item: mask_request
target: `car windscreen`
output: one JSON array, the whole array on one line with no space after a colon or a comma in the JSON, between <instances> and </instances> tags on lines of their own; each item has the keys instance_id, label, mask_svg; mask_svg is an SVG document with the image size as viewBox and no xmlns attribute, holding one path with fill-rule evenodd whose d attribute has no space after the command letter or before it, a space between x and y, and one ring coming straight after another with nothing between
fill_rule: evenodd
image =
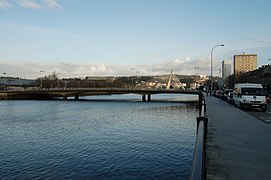
<instances>
[{"instance_id":1,"label":"car windscreen","mask_svg":"<svg viewBox=\"0 0 271 180\"><path fill-rule=\"evenodd\" d=\"M241 88L241 94L244 95L264 95L264 92L262 88Z\"/></svg>"}]
</instances>

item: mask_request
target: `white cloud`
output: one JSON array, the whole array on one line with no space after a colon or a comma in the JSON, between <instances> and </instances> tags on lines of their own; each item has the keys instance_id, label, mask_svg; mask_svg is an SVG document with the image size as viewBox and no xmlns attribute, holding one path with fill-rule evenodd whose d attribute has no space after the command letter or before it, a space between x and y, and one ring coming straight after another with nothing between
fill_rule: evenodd
<instances>
[{"instance_id":1,"label":"white cloud","mask_svg":"<svg viewBox=\"0 0 271 180\"><path fill-rule=\"evenodd\" d=\"M30 0L18 0L18 4L23 7L30 9L41 9L42 7L42 5L38 3L34 2Z\"/></svg>"},{"instance_id":2,"label":"white cloud","mask_svg":"<svg viewBox=\"0 0 271 180\"><path fill-rule=\"evenodd\" d=\"M0 0L0 9L7 9L13 7L13 6L9 1L5 0Z\"/></svg>"},{"instance_id":3,"label":"white cloud","mask_svg":"<svg viewBox=\"0 0 271 180\"><path fill-rule=\"evenodd\" d=\"M61 35L74 37L83 38L89 37L87 35L74 33L69 32L65 31L62 31L54 29L47 28L41 27L32 26L18 25L11 25L15 27L13 28L19 28L25 30L25 31L31 33L35 33L44 34L44 33L48 34Z\"/></svg>"},{"instance_id":4,"label":"white cloud","mask_svg":"<svg viewBox=\"0 0 271 180\"><path fill-rule=\"evenodd\" d=\"M185 58L181 58L171 61L157 64L149 65L129 65L125 66L115 65L97 64L87 63L55 63L49 64L37 62L28 62L12 63L0 61L0 72L5 72L8 76L12 76L26 78L32 78L34 79L38 77L52 74L54 70L56 73L60 73L61 78L81 77L83 78L87 76L126 76L137 75L141 76L148 75L156 75L169 74L171 69L174 69L173 73L185 75L186 74L193 74L210 75L210 59L194 59L192 60L188 57ZM42 75L40 72L41 70L44 71ZM195 69L195 67L199 67L199 69ZM135 70L131 70L132 67Z\"/></svg>"},{"instance_id":5,"label":"white cloud","mask_svg":"<svg viewBox=\"0 0 271 180\"><path fill-rule=\"evenodd\" d=\"M43 2L45 5L46 6L51 9L58 10L62 11L63 9L63 7L56 1L58 0L43 0Z\"/></svg>"},{"instance_id":6,"label":"white cloud","mask_svg":"<svg viewBox=\"0 0 271 180\"><path fill-rule=\"evenodd\" d=\"M183 74L198 74L208 75L209 73L210 66L209 59L192 59L189 57L184 57L186 58L182 58L176 59L172 61L156 64L155 63L152 67L152 72L154 72L154 74L164 74L169 73L172 68L175 71L172 73ZM199 67L200 68L196 70L195 67Z\"/></svg>"},{"instance_id":7,"label":"white cloud","mask_svg":"<svg viewBox=\"0 0 271 180\"><path fill-rule=\"evenodd\" d=\"M24 8L37 10L40 9L49 9L59 11L63 11L63 7L58 3L58 0L20 0L14 1L16 2L11 2L10 0L0 0L0 9L5 9L13 7L15 3L17 2L18 5Z\"/></svg>"}]
</instances>

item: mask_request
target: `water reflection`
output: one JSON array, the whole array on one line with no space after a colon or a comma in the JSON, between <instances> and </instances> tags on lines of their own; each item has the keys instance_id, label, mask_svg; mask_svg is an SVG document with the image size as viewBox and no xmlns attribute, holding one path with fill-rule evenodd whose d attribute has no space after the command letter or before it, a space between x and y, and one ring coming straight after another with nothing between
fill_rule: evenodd
<instances>
[{"instance_id":1,"label":"water reflection","mask_svg":"<svg viewBox=\"0 0 271 180\"><path fill-rule=\"evenodd\" d=\"M175 178L187 180L192 159L195 137L195 122L197 111L193 105L174 102L170 103L113 102L73 101L0 101L0 110L1 114L0 125L0 158L0 178L16 179L21 178L77 178L100 179L171 179Z\"/></svg>"}]
</instances>

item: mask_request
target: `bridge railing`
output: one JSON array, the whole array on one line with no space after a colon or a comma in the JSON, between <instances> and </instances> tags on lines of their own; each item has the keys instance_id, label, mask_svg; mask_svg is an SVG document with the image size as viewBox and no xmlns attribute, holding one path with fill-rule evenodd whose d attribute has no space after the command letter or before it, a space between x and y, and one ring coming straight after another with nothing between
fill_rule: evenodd
<instances>
[{"instance_id":1,"label":"bridge railing","mask_svg":"<svg viewBox=\"0 0 271 180\"><path fill-rule=\"evenodd\" d=\"M119 91L131 93L144 92L142 91L149 93L149 92L154 94L157 93L174 93L193 94L198 94L198 91L194 90L189 90L171 89L158 89L140 88L135 89L125 88L118 88L113 87L109 88L40 88L22 89L9 89L1 90L0 88L0 92L45 92L43 93L50 92L61 92L65 91L66 92L76 91L80 92L87 91L91 92L104 91L110 92L115 91Z\"/></svg>"},{"instance_id":2,"label":"bridge railing","mask_svg":"<svg viewBox=\"0 0 271 180\"><path fill-rule=\"evenodd\" d=\"M201 91L199 94L199 117L197 117L197 137L194 151L194 155L189 179L192 180L204 180L206 179L205 156L206 142L205 144L207 134L207 130L208 118L206 118L206 107L204 95L203 95Z\"/></svg>"}]
</instances>

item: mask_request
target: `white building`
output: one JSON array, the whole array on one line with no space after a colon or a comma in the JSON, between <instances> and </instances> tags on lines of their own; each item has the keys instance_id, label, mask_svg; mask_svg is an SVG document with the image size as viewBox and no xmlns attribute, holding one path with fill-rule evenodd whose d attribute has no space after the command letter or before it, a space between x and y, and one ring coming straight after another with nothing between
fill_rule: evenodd
<instances>
[{"instance_id":1,"label":"white building","mask_svg":"<svg viewBox=\"0 0 271 180\"><path fill-rule=\"evenodd\" d=\"M232 61L230 60L223 60L222 63L222 77L224 81L228 76L232 74Z\"/></svg>"},{"instance_id":2,"label":"white building","mask_svg":"<svg viewBox=\"0 0 271 180\"><path fill-rule=\"evenodd\" d=\"M35 86L37 85L37 81L32 79L23 79L16 77L2 77L4 76L0 77L0 86Z\"/></svg>"}]
</instances>

